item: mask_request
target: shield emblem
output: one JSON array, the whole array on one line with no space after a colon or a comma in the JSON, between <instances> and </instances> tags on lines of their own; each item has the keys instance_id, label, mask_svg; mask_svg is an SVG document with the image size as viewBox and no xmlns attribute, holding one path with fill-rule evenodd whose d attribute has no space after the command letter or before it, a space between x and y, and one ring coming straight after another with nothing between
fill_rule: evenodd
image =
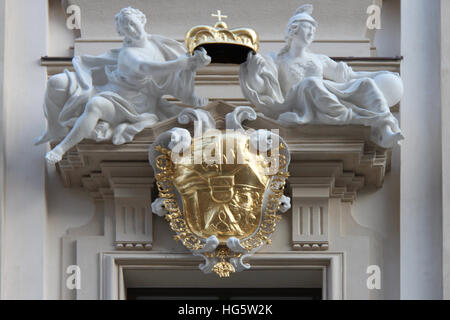
<instances>
[{"instance_id":1,"label":"shield emblem","mask_svg":"<svg viewBox=\"0 0 450 320\"><path fill-rule=\"evenodd\" d=\"M203 132L202 136L191 138L190 133L184 129L176 128L158 137L150 150L149 159L154 169L160 198L162 198L171 229L176 232L175 239L181 241L193 254L202 256L205 260L205 264L199 266L205 273L214 272L222 277L227 276L232 272L248 269L249 265L243 263L243 258L270 241L271 236L281 216L277 215L282 201L288 201L283 194L285 182L288 175L289 154L286 144L280 137L265 130L262 140L252 132L238 131L229 132L215 130L215 140ZM169 147L171 141L178 139L183 136L190 142L186 158L181 161L174 161L176 147ZM262 149L250 147L260 140L266 143ZM215 155L215 162L202 156L206 154ZM195 113L201 118L205 111L189 111ZM237 114L232 119L242 119ZM270 161L274 156L277 161Z\"/></svg>"},{"instance_id":2,"label":"shield emblem","mask_svg":"<svg viewBox=\"0 0 450 320\"><path fill-rule=\"evenodd\" d=\"M192 162L186 163L174 164L174 186L181 196L183 207L183 213L188 227L193 234L206 239L211 236L216 236L221 245L225 245L228 238L233 237L240 239L246 238L256 231L262 215L262 198L268 186L270 176L263 174L264 168L262 163L266 161L256 154L250 154L247 149L249 136L242 134L236 134L231 138L221 134L217 138L225 151L227 141L233 140L235 148L234 154L237 155L241 152L247 152L246 156L241 156L243 163L238 163L236 156L232 163L225 163L230 161L224 161L215 165L196 164ZM203 148L207 149L208 145L203 144ZM196 142L194 138L192 151Z\"/></svg>"}]
</instances>

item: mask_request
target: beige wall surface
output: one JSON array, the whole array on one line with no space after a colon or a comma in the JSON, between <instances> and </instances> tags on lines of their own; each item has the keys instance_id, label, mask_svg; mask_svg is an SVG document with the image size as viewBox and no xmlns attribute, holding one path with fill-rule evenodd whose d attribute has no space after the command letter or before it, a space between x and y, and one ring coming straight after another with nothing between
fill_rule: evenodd
<instances>
[{"instance_id":1,"label":"beige wall surface","mask_svg":"<svg viewBox=\"0 0 450 320\"><path fill-rule=\"evenodd\" d=\"M303 2L292 0L275 1L265 0L256 1L250 0L241 1L219 0L212 1L198 0L151 1L99 0L94 1L80 0L71 0L63 1L64 9L58 0L50 0L50 21L49 56L71 55L70 42L79 32L81 37L75 43L76 54L98 54L110 48L121 45L110 41L119 39L114 26L114 15L123 7L130 5L143 11L148 16L147 32L161 34L182 41L186 32L193 26L203 24L214 25L216 19L210 15L220 9L227 16L225 20L231 28L244 26L253 28L260 35L262 52L277 50L281 47L287 22L299 5L311 2L314 6L314 16L319 24L316 41L311 47L315 51L334 56L365 56L369 55L386 56L400 56L400 0L390 0L383 3L381 14L381 30L367 30L366 23L368 18L367 9L372 3L381 3L371 0L314 0ZM74 32L60 27L65 24L65 9L74 4L81 8L81 30Z\"/></svg>"},{"instance_id":2,"label":"beige wall surface","mask_svg":"<svg viewBox=\"0 0 450 320\"><path fill-rule=\"evenodd\" d=\"M130 6L140 9L148 16L148 32L159 34L178 39L184 39L184 35L190 27L203 24L213 25L217 20L210 15L220 9L223 14L229 16L225 20L230 27L252 26L264 39L281 39L288 20L299 6L304 3L310 3L314 5L314 15L321 25L317 35L318 39L331 39L340 38L350 40L364 38L367 7L371 4L373 0L311 0L307 1L285 0L280 1L262 0L257 1L251 0L189 0L156 1L136 0L132 1L104 0L68 0L67 4L78 4L82 10L82 30L81 34L83 38L109 38L117 36L113 20L114 15L123 7ZM347 28L350 24L354 28Z\"/></svg>"},{"instance_id":3,"label":"beige wall surface","mask_svg":"<svg viewBox=\"0 0 450 320\"><path fill-rule=\"evenodd\" d=\"M42 117L42 104L45 90L46 70L39 65L39 58L47 54L47 0L22 0L20 1L6 1L6 44L5 85L3 112L5 118L2 124L5 144L3 148L5 164L4 189L4 233L2 241L4 259L2 272L3 298L10 299L43 299L45 295L45 254L46 217L45 162L42 157L45 151L45 146L33 147L34 138L39 135L45 123Z\"/></svg>"},{"instance_id":4,"label":"beige wall surface","mask_svg":"<svg viewBox=\"0 0 450 320\"><path fill-rule=\"evenodd\" d=\"M73 46L74 40L79 34L79 30L71 30L65 27L68 16L65 10L66 8L61 5L63 1L59 0L49 0L49 12L48 39L48 47L47 54L50 56L65 57L69 56L73 56Z\"/></svg>"},{"instance_id":5,"label":"beige wall surface","mask_svg":"<svg viewBox=\"0 0 450 320\"><path fill-rule=\"evenodd\" d=\"M401 12L400 0L388 0L382 2L381 19L382 17L381 25L381 29L376 31L374 39L374 45L376 48L376 56L383 57L389 57L400 56L401 52L400 48L401 36L400 32L401 26Z\"/></svg>"},{"instance_id":6,"label":"beige wall surface","mask_svg":"<svg viewBox=\"0 0 450 320\"><path fill-rule=\"evenodd\" d=\"M450 38L447 31L450 30L450 2L445 0L441 0L441 63L441 98L442 112L441 116L442 120L442 177L443 187L442 191L443 209L443 221L442 225L443 239L443 298L450 301L450 165L450 77Z\"/></svg>"},{"instance_id":7,"label":"beige wall surface","mask_svg":"<svg viewBox=\"0 0 450 320\"><path fill-rule=\"evenodd\" d=\"M5 165L4 156L4 97L5 75L4 71L5 63L5 25L6 21L5 16L5 3L3 0L0 4L0 300L3 295L3 285L2 276L4 268L4 258L3 260L4 252L3 248L4 238L4 192L5 188L4 181L4 163Z\"/></svg>"},{"instance_id":8,"label":"beige wall surface","mask_svg":"<svg viewBox=\"0 0 450 320\"><path fill-rule=\"evenodd\" d=\"M401 224L400 233L401 251L400 270L402 299L442 299L442 189L441 90L440 39L441 35L440 20L440 1L403 0L402 5L402 53L404 57L401 68L404 83L405 93L402 101L401 120L402 129L406 138L401 147Z\"/></svg>"}]
</instances>

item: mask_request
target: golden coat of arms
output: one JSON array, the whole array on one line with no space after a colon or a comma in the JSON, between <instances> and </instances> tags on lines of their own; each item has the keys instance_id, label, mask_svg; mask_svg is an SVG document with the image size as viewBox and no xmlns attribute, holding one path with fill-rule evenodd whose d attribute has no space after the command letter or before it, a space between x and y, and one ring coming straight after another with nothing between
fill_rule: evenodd
<instances>
[{"instance_id":1,"label":"golden coat of arms","mask_svg":"<svg viewBox=\"0 0 450 320\"><path fill-rule=\"evenodd\" d=\"M288 175L287 169L290 161L289 152L286 144L276 133L265 130L245 131L240 123L244 120L256 120L256 113L250 107L238 107L234 112L227 115L226 124L227 130L216 130L214 121L207 111L187 109L178 117L182 124L193 120L200 129L196 128L194 138L186 129L174 128L160 135L150 148L149 158L155 172L159 197L151 206L156 214L165 215L170 224L172 230L176 232L175 239L181 241L193 254L202 256L206 263L199 266L205 273L214 272L224 278L232 272L248 269L249 265L242 260L270 241L277 223L281 218L277 211L286 211L290 206L290 199L283 195L285 182Z\"/></svg>"}]
</instances>

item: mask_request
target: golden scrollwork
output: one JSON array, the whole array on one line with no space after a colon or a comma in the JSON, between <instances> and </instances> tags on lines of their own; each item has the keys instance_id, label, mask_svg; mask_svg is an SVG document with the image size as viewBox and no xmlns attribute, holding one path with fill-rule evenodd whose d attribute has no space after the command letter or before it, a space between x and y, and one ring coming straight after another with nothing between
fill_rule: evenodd
<instances>
[{"instance_id":1,"label":"golden scrollwork","mask_svg":"<svg viewBox=\"0 0 450 320\"><path fill-rule=\"evenodd\" d=\"M211 257L215 257L219 259L219 263L218 261L214 266L212 270L222 278L231 276L230 275L230 274L235 272L234 266L229 262L225 260L227 259L240 257L242 255L239 253L235 253L225 247L222 247L217 249L214 253L209 255Z\"/></svg>"},{"instance_id":2,"label":"golden scrollwork","mask_svg":"<svg viewBox=\"0 0 450 320\"><path fill-rule=\"evenodd\" d=\"M214 265L213 270L215 273L219 275L219 277L223 278L225 277L229 277L231 272L232 273L236 271L235 270L234 266L230 263L224 260L221 261Z\"/></svg>"}]
</instances>

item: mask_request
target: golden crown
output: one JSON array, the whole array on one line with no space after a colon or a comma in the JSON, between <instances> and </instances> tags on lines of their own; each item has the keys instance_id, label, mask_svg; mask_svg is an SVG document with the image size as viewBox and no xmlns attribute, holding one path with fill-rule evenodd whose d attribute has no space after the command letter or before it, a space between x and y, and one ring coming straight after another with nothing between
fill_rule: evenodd
<instances>
[{"instance_id":1,"label":"golden crown","mask_svg":"<svg viewBox=\"0 0 450 320\"><path fill-rule=\"evenodd\" d=\"M212 16L217 16L219 21L213 27L205 25L196 26L192 28L186 33L185 42L187 49L191 54L198 48L203 47L211 58L213 63L242 63L246 61L247 56L250 51L257 53L259 49L259 38L257 33L253 30L249 28L237 28L229 30L227 24L221 19L227 17L220 14L222 13L218 9L218 14Z\"/></svg>"}]
</instances>

